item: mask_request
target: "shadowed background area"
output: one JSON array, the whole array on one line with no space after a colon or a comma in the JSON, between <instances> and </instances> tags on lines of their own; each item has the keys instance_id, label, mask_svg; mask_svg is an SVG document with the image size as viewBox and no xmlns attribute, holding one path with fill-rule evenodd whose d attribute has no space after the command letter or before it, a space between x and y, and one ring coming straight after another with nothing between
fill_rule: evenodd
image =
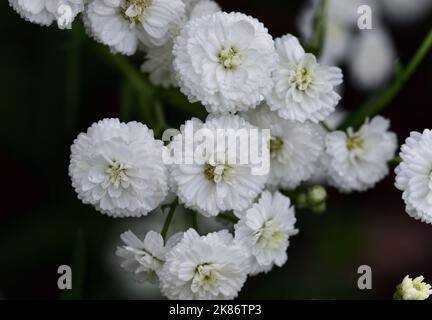
<instances>
[{"instance_id":1,"label":"shadowed background area","mask_svg":"<svg viewBox=\"0 0 432 320\"><path fill-rule=\"evenodd\" d=\"M150 227L160 232L164 217L153 215L147 218L118 220L104 216L77 200L68 176L69 149L75 137L94 122L106 117L119 117L122 121L139 120L158 130L159 122L148 123L146 108L156 107L151 104L135 103L128 83L105 49L87 37L77 20L72 31L61 31L54 27L41 27L24 21L8 5L7 1L0 1L0 33L2 41L0 53L0 155L1 178L0 195L0 297L8 299L24 298L55 299L62 297L91 299L112 298L158 298L158 290L148 285L136 286L128 275L124 275L114 254L116 245L120 244L119 234L129 228L142 237ZM428 282L432 282L432 226L415 221L406 215L400 192L393 187L394 176L393 172L373 190L360 194L343 195L329 188L328 210L324 213L297 212L297 227L301 232L291 240L288 262L284 267L248 280L240 295L242 299L277 299L292 298L391 299L396 285L407 274L414 276L423 274ZM430 54L400 94L383 113L392 120L392 128L398 135L401 144L411 131L431 128L432 62ZM297 19L305 1L218 0L225 11L239 11L255 16L265 24L275 37L289 32L298 36ZM410 24L398 25L384 20L393 38L400 61L407 63L431 27L432 14ZM174 108L168 101L185 98L173 91L153 90L152 95L165 97L157 108L162 108L167 125L175 128L191 116L190 107ZM64 264L72 265L74 272L74 291L63 294L57 287L57 268ZM342 103L347 110L355 110L369 94L352 88L347 76ZM373 289L361 291L357 287L357 267L365 264L371 266L373 273ZM172 231L185 229L190 226L188 214L178 213ZM130 59L137 69L145 56L138 54ZM198 223L204 227L209 223L202 217ZM197 116L203 112L195 110Z\"/></svg>"}]
</instances>

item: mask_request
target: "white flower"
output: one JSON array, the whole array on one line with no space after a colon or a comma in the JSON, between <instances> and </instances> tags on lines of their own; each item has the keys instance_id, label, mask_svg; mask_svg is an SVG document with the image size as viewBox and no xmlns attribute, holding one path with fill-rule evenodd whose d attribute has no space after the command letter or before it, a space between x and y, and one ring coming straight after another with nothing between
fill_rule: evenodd
<instances>
[{"instance_id":1,"label":"white flower","mask_svg":"<svg viewBox=\"0 0 432 320\"><path fill-rule=\"evenodd\" d=\"M289 243L289 237L299 233L294 227L296 221L294 208L291 205L290 199L277 192L273 195L268 191L264 191L261 196L258 202L241 214L235 213L241 217L239 221L235 226L235 240L245 251L250 252L250 274L253 275L263 272L267 272L271 270L274 265L283 266L287 259L287 250Z\"/></svg>"},{"instance_id":2,"label":"white flower","mask_svg":"<svg viewBox=\"0 0 432 320\"><path fill-rule=\"evenodd\" d=\"M93 0L89 4L85 13L85 23L88 31L96 40L109 46L113 52L127 55L131 55L135 53L140 44L150 47L163 45L169 40L183 18L185 11L185 6L181 0Z\"/></svg>"},{"instance_id":3,"label":"white flower","mask_svg":"<svg viewBox=\"0 0 432 320\"><path fill-rule=\"evenodd\" d=\"M347 132L337 131L328 134L326 138L326 156L323 160L329 177L329 183L343 192L364 191L372 187L389 173L388 162L393 159L397 148L397 136L392 132L388 131L390 124L388 120L380 116L376 116L370 121L367 120L356 133L351 127Z\"/></svg>"},{"instance_id":4,"label":"white flower","mask_svg":"<svg viewBox=\"0 0 432 320\"><path fill-rule=\"evenodd\" d=\"M177 78L173 68L173 62L174 58L173 53L173 39L170 39L162 46L147 48L146 60L140 69L144 72L149 73L149 78L152 83L157 86L161 86L165 88L174 87L178 87ZM213 1L207 0L196 0L186 5L186 14L185 19L191 19L214 13L220 11L220 7Z\"/></svg>"},{"instance_id":5,"label":"white flower","mask_svg":"<svg viewBox=\"0 0 432 320\"><path fill-rule=\"evenodd\" d=\"M351 76L354 84L362 89L367 90L376 89L387 83L392 77L395 65L396 53L391 39L388 33L381 29L375 29L359 33L353 41L349 56L348 64Z\"/></svg>"},{"instance_id":6,"label":"white flower","mask_svg":"<svg viewBox=\"0 0 432 320\"><path fill-rule=\"evenodd\" d=\"M407 213L412 217L427 223L432 224L432 137L432 130L424 130L423 133L412 132L401 148L400 156L402 161L396 169L396 181L395 185L399 190L403 191L402 197L405 202Z\"/></svg>"},{"instance_id":7,"label":"white flower","mask_svg":"<svg viewBox=\"0 0 432 320\"><path fill-rule=\"evenodd\" d=\"M432 293L431 285L427 284L428 283L423 282L424 278L423 276L416 277L414 280L407 275L403 280L397 287L396 294L395 292L394 298L397 300L427 300Z\"/></svg>"},{"instance_id":8,"label":"white flower","mask_svg":"<svg viewBox=\"0 0 432 320\"><path fill-rule=\"evenodd\" d=\"M334 111L336 106L340 100L340 96L335 92L334 87L342 83L342 73L340 69L336 67L329 67L318 64L315 57L311 54L305 52L296 37L289 35L276 39L276 50L279 57L278 68L273 72L274 88L267 98L267 102L271 109L278 112L279 116L285 119L296 120L302 122L309 120L313 122L318 122L323 120Z\"/></svg>"},{"instance_id":9,"label":"white flower","mask_svg":"<svg viewBox=\"0 0 432 320\"><path fill-rule=\"evenodd\" d=\"M182 241L166 254L166 261L159 275L162 293L170 299L189 300L232 299L236 297L241 289L247 277L248 267L247 260L247 256L242 249L234 245L232 237L227 230L209 234L205 236L200 237L195 230L189 229L184 235Z\"/></svg>"},{"instance_id":10,"label":"white flower","mask_svg":"<svg viewBox=\"0 0 432 320\"><path fill-rule=\"evenodd\" d=\"M175 234L168 240L166 245L164 247L164 241L162 237L158 232L149 231L142 242L132 231L127 231L120 236L125 245L117 248L116 255L124 259L121 264L121 267L134 275L137 281L141 282L148 281L152 283L158 283L158 278L157 274L163 265L166 253L181 240L182 234Z\"/></svg>"},{"instance_id":11,"label":"white flower","mask_svg":"<svg viewBox=\"0 0 432 320\"><path fill-rule=\"evenodd\" d=\"M209 147L201 155L200 148L202 140L196 132L208 133L217 138L217 131L222 129L226 135L229 130L243 130L248 134L248 129L257 129L238 116L229 115L214 117L209 116L205 124L196 118L186 122L182 129L182 134L175 137L169 148L177 151L192 144L192 156L186 151L182 154L175 152L175 163L171 165L170 174L172 188L177 194L180 200L185 206L198 211L205 216L215 216L224 211L235 210L243 210L249 207L253 201L263 189L268 176L255 174L252 169L256 166L250 163L243 164L241 160L245 156L242 152L249 142L241 138L240 145L231 145L227 143L215 144L215 148ZM263 147L268 158L268 144ZM201 159L195 158L199 152Z\"/></svg>"},{"instance_id":12,"label":"white flower","mask_svg":"<svg viewBox=\"0 0 432 320\"><path fill-rule=\"evenodd\" d=\"M22 18L34 23L46 26L52 25L53 21L57 21L59 29L63 29L70 28L73 21L78 14L84 10L84 0L9 0L9 3Z\"/></svg>"},{"instance_id":13,"label":"white flower","mask_svg":"<svg viewBox=\"0 0 432 320\"><path fill-rule=\"evenodd\" d=\"M303 124L293 121L282 119L276 113L269 110L267 106L263 105L255 110L249 111L241 115L248 121L255 126L264 129L269 129L271 136L270 143L271 169L267 185L293 189L302 182L310 178L315 172L320 163L320 158L323 154L324 148L324 132L319 125L307 122Z\"/></svg>"},{"instance_id":14,"label":"white flower","mask_svg":"<svg viewBox=\"0 0 432 320\"><path fill-rule=\"evenodd\" d=\"M122 123L117 119L106 119L94 124L88 129L87 133L81 133L75 141L71 148L71 160L69 168L69 174L72 180L72 184L80 199L86 204L92 204L98 210L105 214L115 217L138 217L144 215L153 210L163 201L168 192L167 171L162 162L163 143L154 139L153 132L144 125L136 122Z\"/></svg>"},{"instance_id":15,"label":"white flower","mask_svg":"<svg viewBox=\"0 0 432 320\"><path fill-rule=\"evenodd\" d=\"M209 112L218 113L245 111L258 105L270 91L272 86L271 73L275 66L275 57L273 40L266 29L258 20L240 13L218 13L190 20L185 26L175 41L174 50L174 67L178 75L181 91L193 102L199 101L206 107Z\"/></svg>"},{"instance_id":16,"label":"white flower","mask_svg":"<svg viewBox=\"0 0 432 320\"><path fill-rule=\"evenodd\" d=\"M254 165L248 163L243 165L241 161L242 152L249 142L242 139L239 146L231 146L227 143L215 144L214 148L206 148L204 154L200 154L201 159L191 159L191 157L199 153L202 138L194 132L199 131L203 133L209 132L213 137L217 137L217 131L222 129L226 135L229 130L244 130L248 135L248 129L257 129L238 116L227 115L215 117L209 116L204 125L198 118L186 122L182 129L182 134L175 137L169 148L173 150L181 150L185 145L193 143L193 155L177 152L175 162L171 167L171 182L180 200L185 206L198 211L205 216L215 216L224 211L233 210L243 210L249 207L262 190L267 179L267 175L258 175L253 172ZM265 149L268 157L268 148L266 144Z\"/></svg>"}]
</instances>

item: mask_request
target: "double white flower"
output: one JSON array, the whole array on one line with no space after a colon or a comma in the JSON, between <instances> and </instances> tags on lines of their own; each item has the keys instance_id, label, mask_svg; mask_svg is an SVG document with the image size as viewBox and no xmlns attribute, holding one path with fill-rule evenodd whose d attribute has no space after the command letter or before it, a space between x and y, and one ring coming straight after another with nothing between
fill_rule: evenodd
<instances>
[{"instance_id":1,"label":"double white flower","mask_svg":"<svg viewBox=\"0 0 432 320\"><path fill-rule=\"evenodd\" d=\"M9 3L22 18L34 23L46 26L52 25L53 21L57 21L58 26L60 29L71 28L72 23L77 15L84 10L84 4L85 0L9 0Z\"/></svg>"},{"instance_id":2,"label":"double white flower","mask_svg":"<svg viewBox=\"0 0 432 320\"><path fill-rule=\"evenodd\" d=\"M208 148L201 154L202 160L194 157L203 140L194 132L198 131L211 133L214 138L218 136L217 130L244 130L257 129L238 116L231 115L209 116L205 124L197 119L189 120L182 128L182 134L176 136L169 147L171 151L181 150L189 144L193 146L193 154L175 152L175 160L170 169L170 176L173 190L177 193L180 200L185 206L198 211L205 216L215 216L222 212L232 210L243 210L249 207L253 201L263 189L268 175L253 174L254 163L242 164L241 160L243 147L249 148L249 141L239 141L242 145L223 143L213 148ZM190 139L186 132L190 132L194 135ZM268 153L268 144L262 148Z\"/></svg>"},{"instance_id":3,"label":"double white flower","mask_svg":"<svg viewBox=\"0 0 432 320\"><path fill-rule=\"evenodd\" d=\"M422 133L416 132L412 132L409 138L406 139L405 143L401 148L400 156L402 161L396 169L396 181L395 185L399 190L403 191L402 197L406 204L406 210L409 215L414 218L430 224L432 223L432 131L427 129Z\"/></svg>"},{"instance_id":4,"label":"double white flower","mask_svg":"<svg viewBox=\"0 0 432 320\"><path fill-rule=\"evenodd\" d=\"M326 155L323 159L328 175L330 184L338 188L341 192L364 191L372 187L389 173L388 162L393 159L397 148L397 138L395 133L389 131L390 121L380 116L376 116L370 121L366 121L362 126L359 131L356 132L350 127L347 132L337 131L328 134L326 138Z\"/></svg>"},{"instance_id":5,"label":"double white flower","mask_svg":"<svg viewBox=\"0 0 432 320\"><path fill-rule=\"evenodd\" d=\"M96 209L105 214L115 217L138 217L147 214L159 206L168 193L168 179L166 167L162 162L163 143L154 139L153 132L144 125L136 122L122 123L117 119L106 119L94 124L88 129L87 133L81 133L75 141L71 148L71 160L69 168L69 174L78 197L85 203L94 205Z\"/></svg>"},{"instance_id":6,"label":"double white flower","mask_svg":"<svg viewBox=\"0 0 432 320\"><path fill-rule=\"evenodd\" d=\"M299 233L294 227L296 221L294 208L291 205L290 199L277 192L272 195L268 190L262 193L258 202L247 210L241 213L235 213L240 217L240 221L235 225L235 241L249 253L250 268L249 273L252 275L262 272L267 272L271 270L274 264L280 267L287 261L287 255L286 251L289 244L289 237Z\"/></svg>"},{"instance_id":7,"label":"double white flower","mask_svg":"<svg viewBox=\"0 0 432 320\"><path fill-rule=\"evenodd\" d=\"M257 106L272 89L271 73L275 67L276 59L274 49L274 43L266 28L258 20L240 13L216 13L212 15L190 20L175 40L174 51L174 67L179 79L181 91L193 102L199 101L212 113L222 113L244 111Z\"/></svg>"},{"instance_id":8,"label":"double white flower","mask_svg":"<svg viewBox=\"0 0 432 320\"><path fill-rule=\"evenodd\" d=\"M182 240L167 254L165 264L159 273L162 293L170 299L190 300L231 299L235 298L238 294L246 280L249 268L247 255L241 247L235 245L232 237L227 230L209 234L205 236L199 236L195 230L189 229L183 236Z\"/></svg>"},{"instance_id":9,"label":"double white flower","mask_svg":"<svg viewBox=\"0 0 432 320\"><path fill-rule=\"evenodd\" d=\"M262 129L270 129L270 156L271 160L270 173L268 181L268 185L285 188L292 189L298 186L301 182L309 179L317 170L320 164L320 158L323 154L324 148L324 131L318 124L314 124L309 122L301 123L280 118L276 112L270 111L266 105L263 105L258 108L242 114L242 116L252 124Z\"/></svg>"},{"instance_id":10,"label":"double white flower","mask_svg":"<svg viewBox=\"0 0 432 320\"><path fill-rule=\"evenodd\" d=\"M318 64L314 55L305 52L297 38L291 35L287 35L275 40L278 57L278 65L272 76L274 87L271 93L267 98L267 102L271 109L278 112L279 116L285 119L294 120L302 122L309 120L316 123L323 120L333 112L340 99L334 88L342 83L342 73L340 69L336 67L329 67Z\"/></svg>"},{"instance_id":11,"label":"double white flower","mask_svg":"<svg viewBox=\"0 0 432 320\"><path fill-rule=\"evenodd\" d=\"M185 11L185 6L181 0L93 0L88 5L84 18L88 33L98 41L109 46L113 52L128 55L134 54L139 46L145 46L150 47L163 45L172 37L174 32L183 18Z\"/></svg>"}]
</instances>

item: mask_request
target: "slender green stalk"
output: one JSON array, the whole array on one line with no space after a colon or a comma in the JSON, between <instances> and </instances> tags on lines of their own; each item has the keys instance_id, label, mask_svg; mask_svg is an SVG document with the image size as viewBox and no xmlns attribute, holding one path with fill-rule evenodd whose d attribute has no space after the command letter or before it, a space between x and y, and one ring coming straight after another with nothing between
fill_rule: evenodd
<instances>
[{"instance_id":1,"label":"slender green stalk","mask_svg":"<svg viewBox=\"0 0 432 320\"><path fill-rule=\"evenodd\" d=\"M306 46L306 51L311 53L317 56L320 54L323 45L326 32L327 8L327 0L321 0L319 10L314 22L314 32L309 42Z\"/></svg>"},{"instance_id":2,"label":"slender green stalk","mask_svg":"<svg viewBox=\"0 0 432 320\"><path fill-rule=\"evenodd\" d=\"M169 205L169 209L170 208L164 223L161 233L161 234L165 241L166 240L169 229L170 226L176 209L178 205L178 200L177 198Z\"/></svg>"},{"instance_id":3,"label":"slender green stalk","mask_svg":"<svg viewBox=\"0 0 432 320\"><path fill-rule=\"evenodd\" d=\"M362 124L367 117L371 117L383 111L393 100L401 90L427 55L432 46L432 29L431 29L406 68L404 70L399 64L398 71L398 75L392 85L381 93L373 97L369 100L356 111L353 112L339 128L339 129L344 130L350 127L356 128Z\"/></svg>"}]
</instances>

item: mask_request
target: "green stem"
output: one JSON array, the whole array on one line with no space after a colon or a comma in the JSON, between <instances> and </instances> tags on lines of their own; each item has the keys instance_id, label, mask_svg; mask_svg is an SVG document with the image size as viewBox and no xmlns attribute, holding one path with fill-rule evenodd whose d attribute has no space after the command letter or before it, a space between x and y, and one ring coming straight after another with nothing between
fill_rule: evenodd
<instances>
[{"instance_id":1,"label":"green stem","mask_svg":"<svg viewBox=\"0 0 432 320\"><path fill-rule=\"evenodd\" d=\"M324 41L326 31L327 7L327 0L321 0L319 10L314 22L314 32L309 43L308 43L306 47L306 51L318 56L321 52Z\"/></svg>"},{"instance_id":2,"label":"green stem","mask_svg":"<svg viewBox=\"0 0 432 320\"><path fill-rule=\"evenodd\" d=\"M392 85L379 95L373 97L357 110L352 113L342 124L338 129L345 130L350 127L356 128L362 124L367 117L371 117L383 111L398 94L413 74L424 59L432 46L432 29L431 29L406 68L398 71L399 74Z\"/></svg>"},{"instance_id":3,"label":"green stem","mask_svg":"<svg viewBox=\"0 0 432 320\"><path fill-rule=\"evenodd\" d=\"M178 205L178 199L176 198L169 206L170 208L167 216L164 223L163 228L161 232L162 237L166 240L169 229L171 223L176 209Z\"/></svg>"}]
</instances>

